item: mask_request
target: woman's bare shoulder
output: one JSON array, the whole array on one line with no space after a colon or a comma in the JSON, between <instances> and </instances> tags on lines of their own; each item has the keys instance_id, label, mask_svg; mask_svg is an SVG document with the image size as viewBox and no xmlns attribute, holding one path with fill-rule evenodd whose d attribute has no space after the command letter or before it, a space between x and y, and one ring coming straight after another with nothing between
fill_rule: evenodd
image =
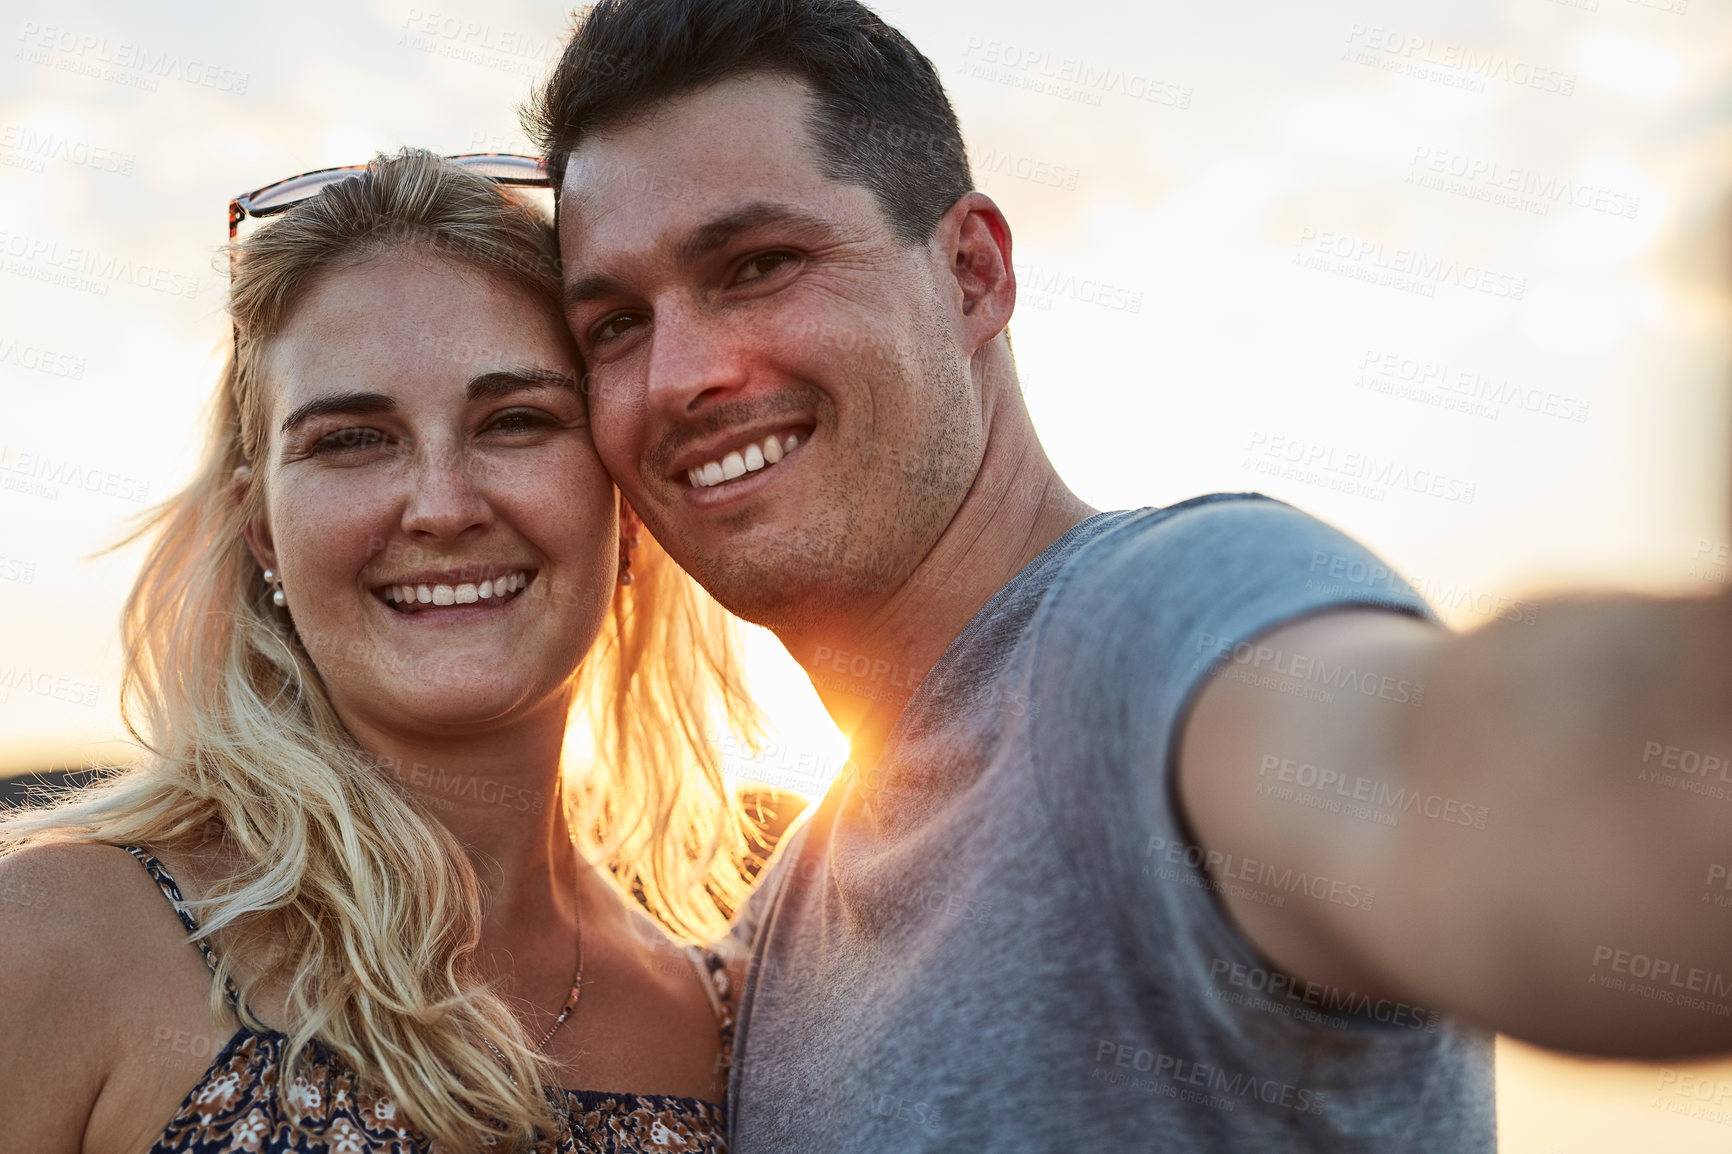
<instances>
[{"instance_id":1,"label":"woman's bare shoulder","mask_svg":"<svg viewBox=\"0 0 1732 1154\"><path fill-rule=\"evenodd\" d=\"M10 983L20 980L50 988L80 982L137 963L118 948L135 930L161 926L166 902L138 861L119 847L87 843L50 842L27 845L0 856L0 978Z\"/></svg>"},{"instance_id":2,"label":"woman's bare shoulder","mask_svg":"<svg viewBox=\"0 0 1732 1154\"><path fill-rule=\"evenodd\" d=\"M9 1136L27 1140L18 1149L77 1150L82 1144L83 1127L111 1069L114 1026L124 998L150 988L152 957L160 951L139 948L148 940L174 931L159 924L163 910L149 908L155 886L136 860L116 847L88 844L48 843L25 846L0 856L0 1014L0 1083L8 1087L0 1122Z\"/></svg>"}]
</instances>

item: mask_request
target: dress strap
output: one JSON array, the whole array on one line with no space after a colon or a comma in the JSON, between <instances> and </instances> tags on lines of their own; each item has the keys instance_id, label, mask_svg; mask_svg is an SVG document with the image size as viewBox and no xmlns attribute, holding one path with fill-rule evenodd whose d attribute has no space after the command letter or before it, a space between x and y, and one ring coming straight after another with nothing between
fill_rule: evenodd
<instances>
[{"instance_id":1,"label":"dress strap","mask_svg":"<svg viewBox=\"0 0 1732 1154\"><path fill-rule=\"evenodd\" d=\"M124 845L120 847L137 859L155 882L168 901L202 955L213 976L219 971L217 955L188 909L177 883L157 858L138 846ZM231 979L225 978L225 994L231 1006L238 1008L239 997Z\"/></svg>"},{"instance_id":2,"label":"dress strap","mask_svg":"<svg viewBox=\"0 0 1732 1154\"><path fill-rule=\"evenodd\" d=\"M686 953L698 971L716 1017L722 1041L722 1051L724 1062L730 1061L735 1027L731 984L724 960L717 952L694 945L686 947Z\"/></svg>"}]
</instances>

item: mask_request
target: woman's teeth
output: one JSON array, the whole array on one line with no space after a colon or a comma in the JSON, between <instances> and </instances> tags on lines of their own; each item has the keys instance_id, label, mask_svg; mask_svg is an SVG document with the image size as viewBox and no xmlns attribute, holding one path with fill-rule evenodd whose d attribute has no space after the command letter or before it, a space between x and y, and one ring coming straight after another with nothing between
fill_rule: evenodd
<instances>
[{"instance_id":1,"label":"woman's teeth","mask_svg":"<svg viewBox=\"0 0 1732 1154\"><path fill-rule=\"evenodd\" d=\"M530 581L527 571L520 571L477 583L464 583L455 585L437 584L404 584L387 586L384 591L386 601L395 605L426 605L445 606L471 604L481 600L504 599L526 587Z\"/></svg>"},{"instance_id":2,"label":"woman's teeth","mask_svg":"<svg viewBox=\"0 0 1732 1154\"><path fill-rule=\"evenodd\" d=\"M775 464L799 445L799 436L790 434L785 439L773 434L758 442L749 444L741 451L730 452L722 458L688 470L688 480L694 488L712 487Z\"/></svg>"}]
</instances>

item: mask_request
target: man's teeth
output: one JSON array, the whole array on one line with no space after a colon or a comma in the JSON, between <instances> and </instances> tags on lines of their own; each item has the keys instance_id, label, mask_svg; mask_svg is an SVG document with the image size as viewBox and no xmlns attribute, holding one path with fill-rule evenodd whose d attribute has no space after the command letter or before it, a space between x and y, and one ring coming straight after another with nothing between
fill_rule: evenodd
<instances>
[{"instance_id":1,"label":"man's teeth","mask_svg":"<svg viewBox=\"0 0 1732 1154\"><path fill-rule=\"evenodd\" d=\"M694 488L712 487L775 464L800 444L798 435L789 435L784 439L772 434L759 443L751 443L741 451L730 452L722 458L687 470L688 480Z\"/></svg>"},{"instance_id":2,"label":"man's teeth","mask_svg":"<svg viewBox=\"0 0 1732 1154\"><path fill-rule=\"evenodd\" d=\"M395 604L412 604L444 606L470 604L482 600L504 598L525 588L529 581L527 572L520 571L478 583L419 585L405 584L388 586L384 591L386 600Z\"/></svg>"}]
</instances>

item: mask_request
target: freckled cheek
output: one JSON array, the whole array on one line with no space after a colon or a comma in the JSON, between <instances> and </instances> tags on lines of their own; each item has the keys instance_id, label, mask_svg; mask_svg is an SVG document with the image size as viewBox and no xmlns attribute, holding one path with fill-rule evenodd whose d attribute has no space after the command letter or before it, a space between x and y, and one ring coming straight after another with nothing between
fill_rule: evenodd
<instances>
[{"instance_id":1,"label":"freckled cheek","mask_svg":"<svg viewBox=\"0 0 1732 1154\"><path fill-rule=\"evenodd\" d=\"M391 536L395 507L382 486L317 481L284 486L268 501L271 530L284 583L327 591L354 584L357 574Z\"/></svg>"},{"instance_id":2,"label":"freckled cheek","mask_svg":"<svg viewBox=\"0 0 1732 1154\"><path fill-rule=\"evenodd\" d=\"M614 537L614 488L595 453L588 451L550 455L534 460L522 460L498 467L489 497L498 513L551 558L578 565L590 560L599 547L597 540Z\"/></svg>"}]
</instances>

